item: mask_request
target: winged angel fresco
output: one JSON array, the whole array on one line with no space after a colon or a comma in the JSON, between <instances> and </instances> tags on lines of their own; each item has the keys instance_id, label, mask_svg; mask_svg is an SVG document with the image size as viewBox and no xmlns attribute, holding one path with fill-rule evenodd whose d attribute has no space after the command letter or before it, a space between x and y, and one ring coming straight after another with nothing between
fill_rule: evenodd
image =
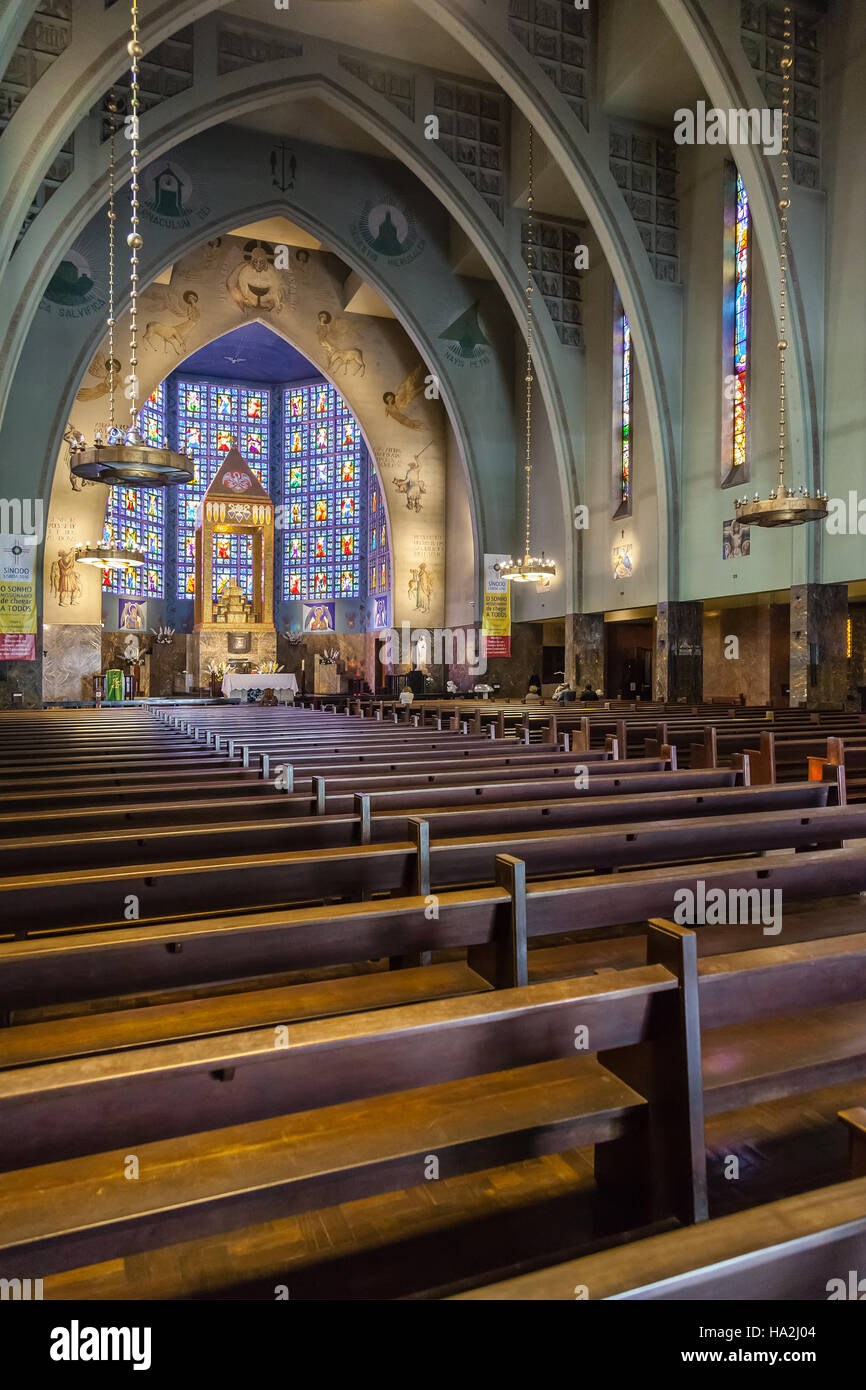
<instances>
[{"instance_id":1,"label":"winged angel fresco","mask_svg":"<svg viewBox=\"0 0 866 1390\"><path fill-rule=\"evenodd\" d=\"M425 390L425 365L420 361L395 391L386 391L383 396L386 415L407 428L419 430L424 427L422 420L406 413L407 409L418 395Z\"/></svg>"}]
</instances>

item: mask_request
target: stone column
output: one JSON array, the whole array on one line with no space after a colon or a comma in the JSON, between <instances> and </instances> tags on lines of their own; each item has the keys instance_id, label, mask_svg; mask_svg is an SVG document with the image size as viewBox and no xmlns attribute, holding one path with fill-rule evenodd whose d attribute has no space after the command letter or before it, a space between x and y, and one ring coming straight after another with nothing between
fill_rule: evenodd
<instances>
[{"instance_id":1,"label":"stone column","mask_svg":"<svg viewBox=\"0 0 866 1390\"><path fill-rule=\"evenodd\" d=\"M565 616L565 671L567 677L578 692L588 680L594 690L604 690L605 674L605 637L603 613L579 613Z\"/></svg>"},{"instance_id":2,"label":"stone column","mask_svg":"<svg viewBox=\"0 0 866 1390\"><path fill-rule=\"evenodd\" d=\"M846 622L848 614L848 598L847 584L811 584L792 586L790 592L790 706L816 709L822 705L844 705L848 690L848 667L846 653Z\"/></svg>"},{"instance_id":3,"label":"stone column","mask_svg":"<svg viewBox=\"0 0 866 1390\"><path fill-rule=\"evenodd\" d=\"M653 699L667 703L696 703L702 699L703 601L660 602L657 607L653 677Z\"/></svg>"},{"instance_id":4,"label":"stone column","mask_svg":"<svg viewBox=\"0 0 866 1390\"><path fill-rule=\"evenodd\" d=\"M857 692L860 701L860 689L866 685L866 608L862 605L855 605L848 610L852 628L851 657L848 666L849 689Z\"/></svg>"}]
</instances>

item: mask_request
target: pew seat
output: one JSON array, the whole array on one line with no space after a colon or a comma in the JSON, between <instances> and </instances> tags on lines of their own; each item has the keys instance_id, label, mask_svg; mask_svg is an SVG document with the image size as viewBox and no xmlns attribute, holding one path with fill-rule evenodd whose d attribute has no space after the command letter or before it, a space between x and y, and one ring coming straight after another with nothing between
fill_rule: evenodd
<instances>
[{"instance_id":1,"label":"pew seat","mask_svg":"<svg viewBox=\"0 0 866 1390\"><path fill-rule=\"evenodd\" d=\"M41 1022L22 1023L0 1030L0 1070L53 1060L68 1059L144 1047L155 1043L188 1040L249 1029L389 1008L424 1000L441 999L491 990L492 986L463 961L446 962L394 971L382 970L321 981L102 1012Z\"/></svg>"},{"instance_id":2,"label":"pew seat","mask_svg":"<svg viewBox=\"0 0 866 1390\"><path fill-rule=\"evenodd\" d=\"M825 1301L830 1279L846 1278L849 1269L862 1270L866 1259L866 1176L713 1220L702 1226L667 1232L617 1248L454 1295L454 1301L574 1301L576 1296L592 1300Z\"/></svg>"}]
</instances>

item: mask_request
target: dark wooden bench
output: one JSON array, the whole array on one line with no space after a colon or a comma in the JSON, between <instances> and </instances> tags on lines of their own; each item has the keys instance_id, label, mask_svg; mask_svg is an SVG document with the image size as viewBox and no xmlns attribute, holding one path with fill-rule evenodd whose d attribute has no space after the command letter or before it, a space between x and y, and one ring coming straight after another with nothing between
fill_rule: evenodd
<instances>
[{"instance_id":1,"label":"dark wooden bench","mask_svg":"<svg viewBox=\"0 0 866 1390\"><path fill-rule=\"evenodd\" d=\"M332 812L333 799L326 799L324 814L286 815L283 803L243 797L213 804L206 800L126 805L122 813L99 806L0 816L0 856L11 853L10 872L46 863L33 852L34 842L45 846L54 868L126 862L141 851L151 858L171 858L181 851L198 857L219 846L221 852L273 849L300 850L397 841L406 836L409 817L423 815L433 839L473 834L562 829L570 827L772 812L801 811L841 804L837 784L828 781L759 787L727 787L612 795L585 795L590 787L555 798L543 788L528 798L523 786L507 787L493 801L454 791L431 807L426 787L415 793L355 793L351 811ZM620 782L619 793L627 792L629 783Z\"/></svg>"},{"instance_id":2,"label":"dark wooden bench","mask_svg":"<svg viewBox=\"0 0 866 1390\"><path fill-rule=\"evenodd\" d=\"M0 1179L1 1275L24 1257L38 1275L138 1248L273 1215L277 1198L283 1213L420 1183L431 1152L448 1175L582 1143L596 1143L595 1176L603 1199L613 1199L621 1218L700 1220L706 1215L702 1111L742 1104L744 1087L761 1096L780 1087L806 1089L824 1074L839 1075L840 1056L822 1057L813 1037L809 1075L802 1071L810 1040L792 1050L797 1017L773 1017L776 1050L768 1053L769 1019L797 1001L805 1031L816 1006L832 1002L844 1020L849 999L866 997L866 936L697 960L694 934L657 921L650 930L652 966L564 982L560 993L539 987L293 1027L284 1050L260 1033L161 1047L78 1065L26 1066L0 1076L0 1163L26 1165ZM753 1032L733 1081L729 1030L753 1013L768 1020ZM117 1153L102 1151L121 1139L142 1165L138 1183L126 1183ZM575 1020L587 1028L595 1056L567 1063ZM202 1118L207 1131L180 1139L186 1113ZM863 1056L848 1046L844 1065L862 1076ZM486 1060L483 1085L471 1082L479 1056ZM714 1058L726 1057L726 1076L719 1083ZM764 1069L758 1092L753 1074Z\"/></svg>"},{"instance_id":3,"label":"dark wooden bench","mask_svg":"<svg viewBox=\"0 0 866 1390\"><path fill-rule=\"evenodd\" d=\"M0 931L16 935L125 923L124 910L129 895L135 896L139 921L230 910L251 909L327 899L402 896L419 884L421 893L494 881L496 855L518 855L531 877L607 871L621 867L673 863L752 852L838 846L845 839L866 839L866 806L826 806L803 815L799 810L648 823L636 822L604 829L592 826L491 835L482 834L431 841L429 822L408 817L409 841L307 850L255 849L259 839L279 837L283 827L270 825L218 841L196 829L164 842L150 833L122 842L128 857L112 854L112 836L104 836L102 859L96 852L97 840L89 842L97 861L94 868L76 867L88 848L75 839L64 852L61 836L0 846ZM153 841L170 852L167 861L149 857ZM212 851L204 858L190 858L191 846L201 842ZM36 872L39 862L57 862L62 866L48 872ZM64 853L74 867L62 867Z\"/></svg>"},{"instance_id":4,"label":"dark wooden bench","mask_svg":"<svg viewBox=\"0 0 866 1390\"><path fill-rule=\"evenodd\" d=\"M414 896L316 907L299 907L115 926L110 928L0 943L0 995L8 1010L113 997L135 990L153 992L298 970L318 969L386 957L397 963L420 965L430 952L469 948L469 966L500 987L527 982L527 944L645 921L648 916L673 917L681 888L696 890L699 878L710 890L779 889L785 904L866 892L866 849L856 848L776 855L768 859L754 858L526 883L524 865L503 855L496 860L497 886L439 892L431 904L428 883ZM727 929L755 936L761 945L768 940L761 926Z\"/></svg>"},{"instance_id":5,"label":"dark wooden bench","mask_svg":"<svg viewBox=\"0 0 866 1390\"><path fill-rule=\"evenodd\" d=\"M666 1233L451 1296L456 1301L573 1301L577 1298L593 1300L796 1301L827 1301L832 1280L848 1281L848 1271L866 1268L866 1176L799 1195L707 1222L701 1226Z\"/></svg>"},{"instance_id":6,"label":"dark wooden bench","mask_svg":"<svg viewBox=\"0 0 866 1390\"><path fill-rule=\"evenodd\" d=\"M694 1027L695 959L693 934L661 926L652 932L659 962L611 980L599 977L293 1025L283 1048L274 1045L272 1031L148 1048L136 1053L21 1068L0 1073L0 1165L7 1170L0 1178L0 1275L24 1264L37 1275L116 1255L121 1248L150 1248L163 1241L418 1184L432 1153L442 1177L588 1143L596 1145L599 1186L614 1199L640 1191L649 1216L661 1212L689 1220L705 1216L705 1162L702 1148L697 1035ZM575 1027L587 1027L597 1046L612 1050L649 1045L666 1074L666 1098L648 1102L596 1056L575 1055ZM139 1181L128 1183L110 1146L120 1143L139 1160ZM184 1133L191 1113L206 1129L193 1137Z\"/></svg>"}]
</instances>

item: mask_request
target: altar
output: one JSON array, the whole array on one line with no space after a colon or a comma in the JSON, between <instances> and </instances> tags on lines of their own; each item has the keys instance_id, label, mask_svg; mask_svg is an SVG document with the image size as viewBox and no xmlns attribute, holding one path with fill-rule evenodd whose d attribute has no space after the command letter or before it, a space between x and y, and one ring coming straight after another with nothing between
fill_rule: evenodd
<instances>
[{"instance_id":1,"label":"altar","mask_svg":"<svg viewBox=\"0 0 866 1390\"><path fill-rule=\"evenodd\" d=\"M294 697L298 692L298 683L294 674L280 673L276 674L270 673L244 674L229 672L223 678L221 689L223 695L229 698L237 694L243 694L251 689L258 690L273 689L280 699L280 692L290 692Z\"/></svg>"},{"instance_id":2,"label":"altar","mask_svg":"<svg viewBox=\"0 0 866 1390\"><path fill-rule=\"evenodd\" d=\"M213 671L224 670L240 658L254 666L276 665L276 633L273 620L274 506L261 483L233 443L200 503L195 536L195 618L188 650L188 664L197 687L209 688ZM254 688L274 687L277 676L264 672L254 678Z\"/></svg>"}]
</instances>

